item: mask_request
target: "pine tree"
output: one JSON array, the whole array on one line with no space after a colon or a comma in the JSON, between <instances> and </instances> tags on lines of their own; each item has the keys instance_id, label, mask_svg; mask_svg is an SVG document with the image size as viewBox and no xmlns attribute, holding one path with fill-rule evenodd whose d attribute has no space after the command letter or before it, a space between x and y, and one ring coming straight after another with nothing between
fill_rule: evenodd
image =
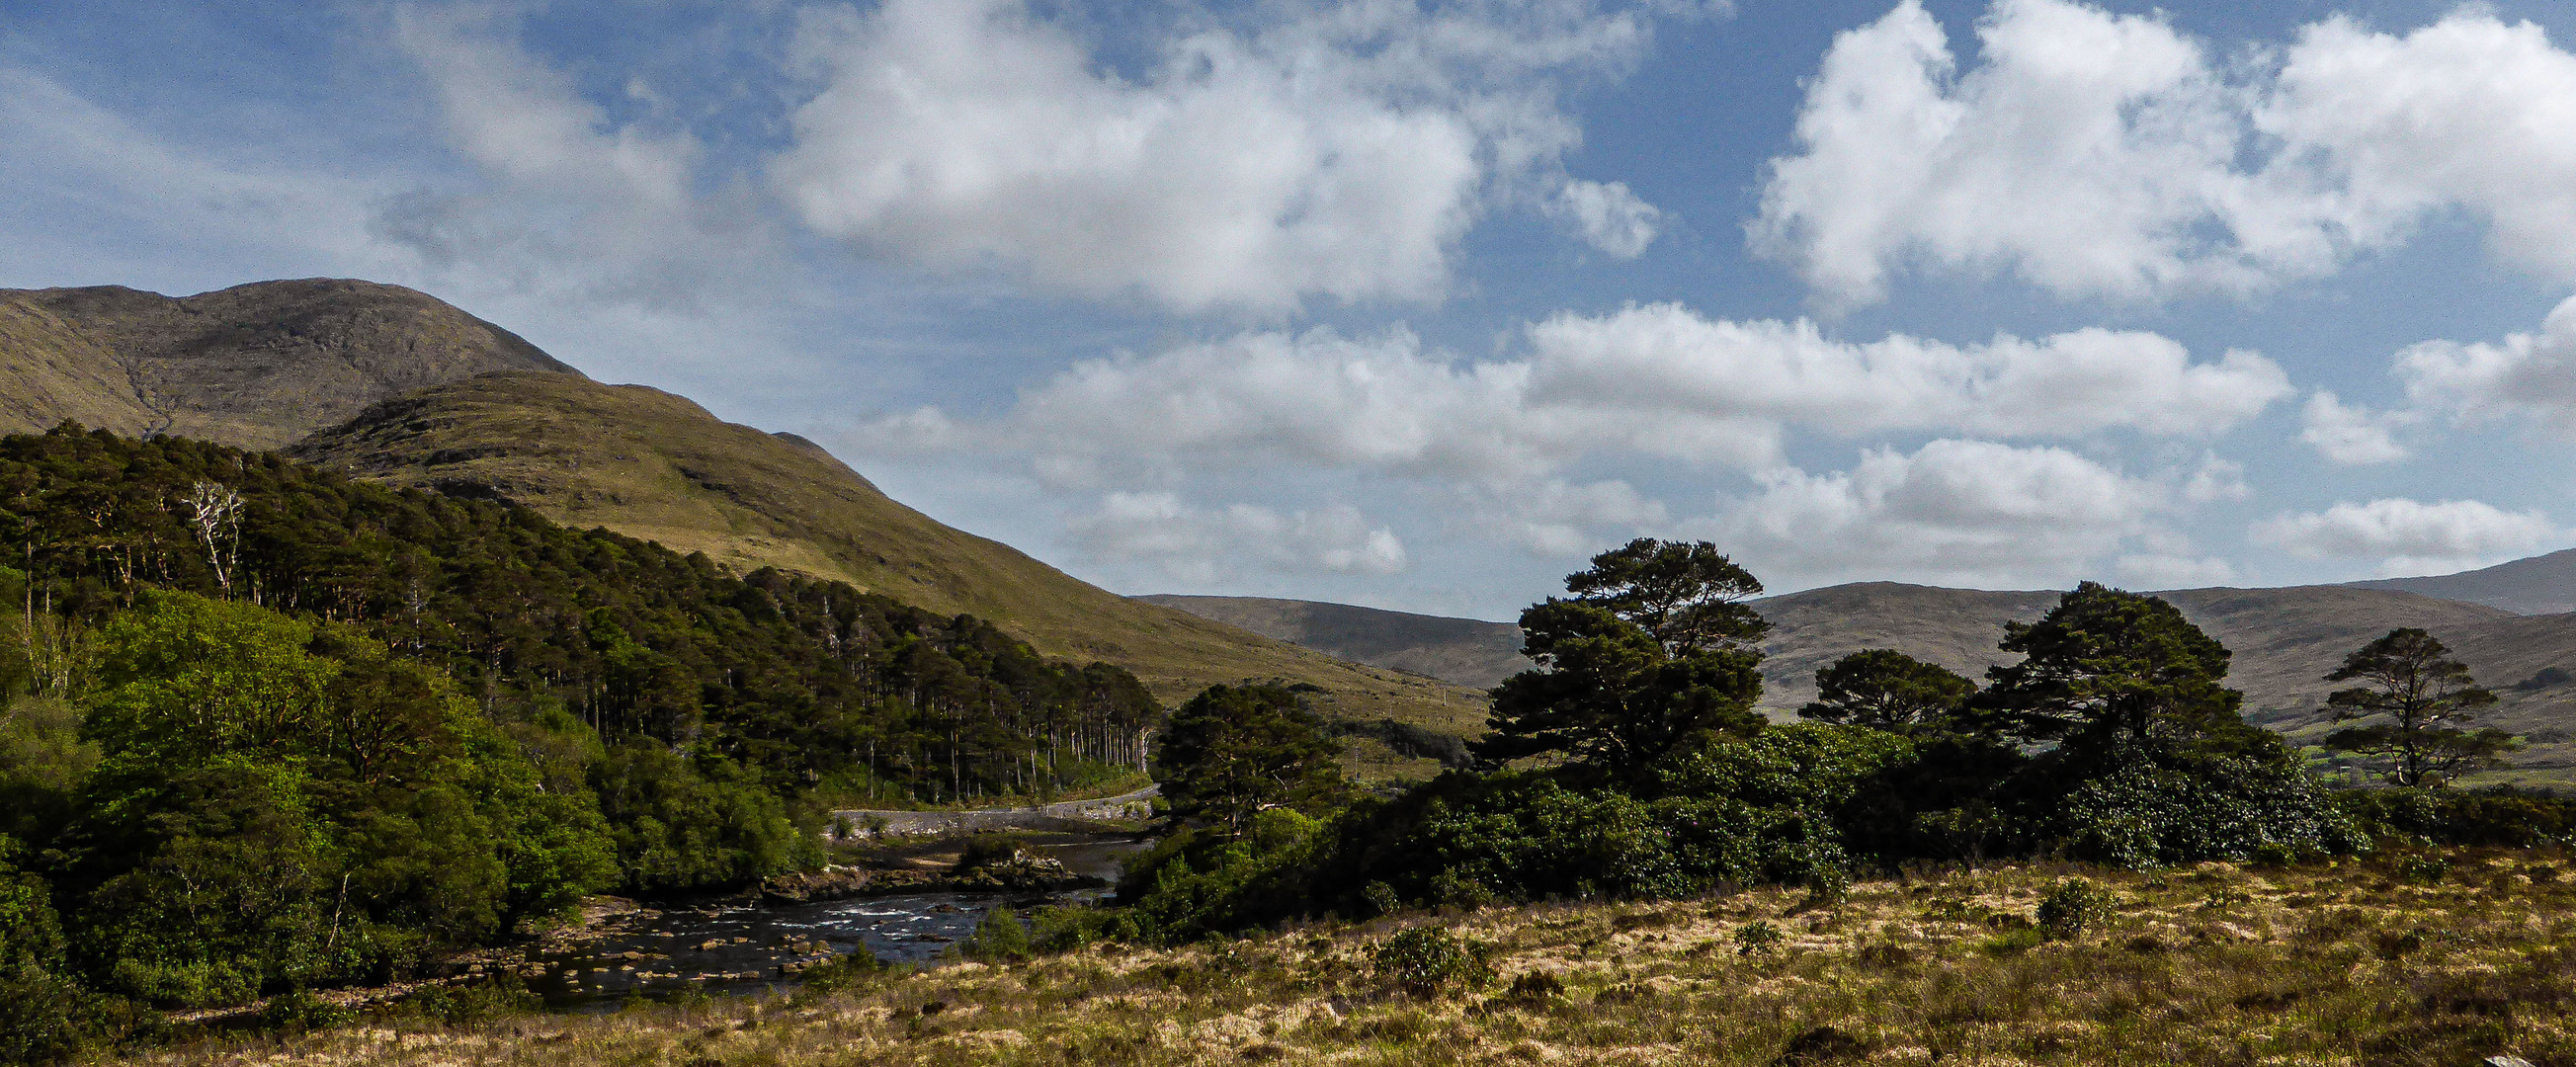
<instances>
[{"instance_id":1,"label":"pine tree","mask_svg":"<svg viewBox=\"0 0 2576 1067\"><path fill-rule=\"evenodd\" d=\"M2387 780L2402 787L2441 786L2460 773L2503 765L2502 756L2519 742L2513 736L2496 729L2468 729L2478 710L2497 702L2492 692L2476 685L2467 665L2452 657L2446 646L2422 629L2399 628L2351 653L2326 680L2336 682L2359 681L2364 684L2335 691L2327 700L2336 722L2372 721L2332 732L2324 741L2326 748L2361 755L2387 765Z\"/></svg>"}]
</instances>

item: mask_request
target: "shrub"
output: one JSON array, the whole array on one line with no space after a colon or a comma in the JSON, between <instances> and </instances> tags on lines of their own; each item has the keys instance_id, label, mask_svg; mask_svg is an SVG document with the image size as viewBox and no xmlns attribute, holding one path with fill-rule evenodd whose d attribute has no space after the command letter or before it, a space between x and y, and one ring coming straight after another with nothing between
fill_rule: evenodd
<instances>
[{"instance_id":1,"label":"shrub","mask_svg":"<svg viewBox=\"0 0 2576 1067\"><path fill-rule=\"evenodd\" d=\"M2426 885L2439 884L2450 871L2450 859L2442 856L2417 854L2398 857L2393 865L2395 876L2406 882Z\"/></svg>"},{"instance_id":2,"label":"shrub","mask_svg":"<svg viewBox=\"0 0 2576 1067\"><path fill-rule=\"evenodd\" d=\"M1732 935L1738 946L1738 953L1743 956L1768 955L1777 952L1786 942L1786 934L1769 921L1757 920L1737 928Z\"/></svg>"},{"instance_id":3,"label":"shrub","mask_svg":"<svg viewBox=\"0 0 2576 1067\"><path fill-rule=\"evenodd\" d=\"M270 998L258 1014L259 1025L266 1030L292 1032L326 1029L345 1024L354 1016L346 1007L323 1000L306 990L298 988Z\"/></svg>"},{"instance_id":4,"label":"shrub","mask_svg":"<svg viewBox=\"0 0 2576 1067\"><path fill-rule=\"evenodd\" d=\"M986 914L969 937L956 945L956 952L965 958L989 962L1006 962L1023 960L1029 956L1031 947L1028 932L1011 908L997 905Z\"/></svg>"},{"instance_id":5,"label":"shrub","mask_svg":"<svg viewBox=\"0 0 2576 1067\"><path fill-rule=\"evenodd\" d=\"M2116 899L2110 891L2081 878L2069 878L2057 882L2043 898L2035 913L2036 925L2049 936L2062 939L2075 937L2108 921L2114 913Z\"/></svg>"},{"instance_id":6,"label":"shrub","mask_svg":"<svg viewBox=\"0 0 2576 1067\"><path fill-rule=\"evenodd\" d=\"M1515 977L1508 990L1508 997L1515 1001L1532 1003L1563 997L1565 993L1564 983L1553 972L1541 971L1527 971Z\"/></svg>"},{"instance_id":7,"label":"shrub","mask_svg":"<svg viewBox=\"0 0 2576 1067\"><path fill-rule=\"evenodd\" d=\"M1487 945L1460 939L1444 928L1425 926L1399 932L1375 950L1373 963L1380 978L1411 996L1426 999L1454 992L1482 989L1494 979Z\"/></svg>"},{"instance_id":8,"label":"shrub","mask_svg":"<svg viewBox=\"0 0 2576 1067\"><path fill-rule=\"evenodd\" d=\"M2261 855L2349 853L2368 847L2368 838L2353 819L2303 768L2236 756L2162 753L2138 746L2105 754L2102 761L2110 770L2085 775L2062 802L2046 801L2057 809L2055 831L2073 856L2136 869L2213 859L2243 862Z\"/></svg>"}]
</instances>

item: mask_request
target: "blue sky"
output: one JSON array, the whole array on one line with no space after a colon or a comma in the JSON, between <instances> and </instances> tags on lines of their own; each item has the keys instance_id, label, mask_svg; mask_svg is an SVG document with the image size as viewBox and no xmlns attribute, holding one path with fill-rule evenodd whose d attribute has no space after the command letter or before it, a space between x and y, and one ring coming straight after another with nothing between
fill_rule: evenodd
<instances>
[{"instance_id":1,"label":"blue sky","mask_svg":"<svg viewBox=\"0 0 2576 1067\"><path fill-rule=\"evenodd\" d=\"M2540 3L1710 3L1705 0L1258 1L886 0L881 3L144 4L8 2L0 25L0 286L125 284L179 295L276 276L349 275L416 286L521 333L598 378L676 390L730 419L815 437L901 500L1116 590L1285 595L1505 619L1598 549L1641 535L1713 539L1780 590L1874 578L1991 587L2271 585L2453 570L2576 545L2576 99L2575 14Z\"/></svg>"}]
</instances>

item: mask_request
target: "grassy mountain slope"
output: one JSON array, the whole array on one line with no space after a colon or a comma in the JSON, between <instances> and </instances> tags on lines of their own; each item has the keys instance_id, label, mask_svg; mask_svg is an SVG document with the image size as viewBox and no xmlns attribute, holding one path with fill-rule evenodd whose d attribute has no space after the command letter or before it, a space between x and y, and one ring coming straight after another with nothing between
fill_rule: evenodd
<instances>
[{"instance_id":1,"label":"grassy mountain slope","mask_svg":"<svg viewBox=\"0 0 2576 1067\"><path fill-rule=\"evenodd\" d=\"M0 292L0 409L0 432L43 430L67 418L137 436L163 432L247 448L274 449L405 391L491 372L517 370L579 375L517 336L424 294L401 287L333 278L253 283L180 299L116 286Z\"/></svg>"},{"instance_id":2,"label":"grassy mountain slope","mask_svg":"<svg viewBox=\"0 0 2576 1067\"><path fill-rule=\"evenodd\" d=\"M2481 569L2442 576L2394 579L2349 583L2352 587L2404 591L2438 598L2486 605L2519 614L2538 615L2576 612L2576 548Z\"/></svg>"},{"instance_id":3,"label":"grassy mountain slope","mask_svg":"<svg viewBox=\"0 0 2576 1067\"><path fill-rule=\"evenodd\" d=\"M1051 655L1112 661L1129 668L1168 701L1211 683L1272 676L1322 686L1332 714L1357 718L1388 716L1451 732L1469 732L1482 722L1481 703L1440 683L1353 664L1165 607L1130 600L1088 585L997 542L955 530L898 503L812 443L720 421L684 398L639 386L609 386L566 375L518 373L486 376L412 392L299 442L288 454L388 483L510 498L575 527L602 526L684 551L699 551L740 569L771 565L844 580L935 611L971 613L992 620Z\"/></svg>"},{"instance_id":4,"label":"grassy mountain slope","mask_svg":"<svg viewBox=\"0 0 2576 1067\"><path fill-rule=\"evenodd\" d=\"M1489 689L1506 677L1530 666L1520 653L1522 639L1514 624L1414 614L1323 602L1249 597L1150 595L1135 599L1178 609L1352 661L1434 678L1474 689Z\"/></svg>"}]
</instances>

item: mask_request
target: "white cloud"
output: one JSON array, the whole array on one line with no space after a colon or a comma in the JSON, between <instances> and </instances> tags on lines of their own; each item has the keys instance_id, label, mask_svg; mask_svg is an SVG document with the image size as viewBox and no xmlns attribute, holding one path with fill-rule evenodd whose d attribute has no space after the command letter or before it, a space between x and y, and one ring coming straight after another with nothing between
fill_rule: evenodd
<instances>
[{"instance_id":1,"label":"white cloud","mask_svg":"<svg viewBox=\"0 0 2576 1067\"><path fill-rule=\"evenodd\" d=\"M1624 183L1569 180L1549 204L1548 211L1566 225L1576 236L1604 253L1619 259L1632 259L1642 254L1659 233L1663 212L1635 195Z\"/></svg>"},{"instance_id":2,"label":"white cloud","mask_svg":"<svg viewBox=\"0 0 2576 1067\"><path fill-rule=\"evenodd\" d=\"M1032 13L1021 0L890 0L870 15L842 11L808 20L797 43L822 88L792 114L793 143L770 164L773 186L814 229L914 260L951 268L999 262L1048 287L1096 297L1135 293L1183 311L1227 307L1279 313L1317 295L1345 301L1437 299L1446 288L1456 240L1505 189L1548 173L1580 133L1555 97L1555 74L1619 69L1634 59L1648 34L1643 15L1587 0L1427 8L1362 0L1317 6L1253 28L1201 25L1154 44L1148 68L1131 77L1109 69L1075 34Z\"/></svg>"},{"instance_id":3,"label":"white cloud","mask_svg":"<svg viewBox=\"0 0 2576 1067\"><path fill-rule=\"evenodd\" d=\"M2291 390L2281 368L2257 354L2232 350L2214 363L2192 363L2184 346L2158 334L2090 328L2030 341L2002 334L1988 343L1961 347L1899 334L1864 344L1827 340L1813 322L1710 320L1676 304L1654 304L1602 316L1561 314L1532 327L1534 393L1550 403L1664 412L1688 418L1746 423L1773 434L1785 423L1849 434L1891 430L1954 430L2001 436L2069 436L2117 427L2164 435L2210 434L2239 425Z\"/></svg>"},{"instance_id":4,"label":"white cloud","mask_svg":"<svg viewBox=\"0 0 2576 1067\"><path fill-rule=\"evenodd\" d=\"M2232 563L2220 557L2178 557L2150 554L2123 555L2116 560L2115 568L2123 584L2133 588L2162 590L2227 586L2238 580L2238 572Z\"/></svg>"},{"instance_id":5,"label":"white cloud","mask_svg":"<svg viewBox=\"0 0 2576 1067\"><path fill-rule=\"evenodd\" d=\"M1761 490L1699 526L1758 571L1789 587L1870 578L1984 586L2062 584L2146 529L2151 517L2172 507L2170 493L2152 482L2130 477L2058 447L2018 448L1991 441L1935 440L1910 455L1886 448L1867 451L1853 470L1816 475L1785 469L1760 475Z\"/></svg>"},{"instance_id":6,"label":"white cloud","mask_svg":"<svg viewBox=\"0 0 2576 1067\"><path fill-rule=\"evenodd\" d=\"M2344 406L2333 392L2320 390L2312 394L2304 408L2301 438L2331 462L2349 465L2379 464L2405 459L2412 455L2409 449L2396 441L2392 431L2417 420L2412 412L2375 412L2363 407Z\"/></svg>"},{"instance_id":7,"label":"white cloud","mask_svg":"<svg viewBox=\"0 0 2576 1067\"><path fill-rule=\"evenodd\" d=\"M2243 465L2222 458L2213 453L2205 453L2197 467L2181 480L2179 497L2192 504L2244 500L2253 492L2245 479Z\"/></svg>"},{"instance_id":8,"label":"white cloud","mask_svg":"<svg viewBox=\"0 0 2576 1067\"><path fill-rule=\"evenodd\" d=\"M2358 504L2344 501L2320 512L2282 514L2253 526L2251 536L2258 542L2277 546L2297 557L2312 559L2378 559L2384 573L2401 574L2462 569L2534 551L2566 536L2539 511L2508 512L2474 499L2428 503L2394 497Z\"/></svg>"},{"instance_id":9,"label":"white cloud","mask_svg":"<svg viewBox=\"0 0 2576 1067\"><path fill-rule=\"evenodd\" d=\"M1062 484L1092 484L1177 468L1286 462L1488 482L1539 480L1589 455L1640 454L1752 470L1780 466L1784 435L1795 426L1846 438L1891 431L1962 432L2009 438L2077 437L2114 428L2166 436L2212 435L2249 419L2291 389L2278 365L2247 352L2195 364L2180 344L2154 334L2087 329L2031 342L2007 336L1967 348L1898 335L1864 345L1828 340L1813 323L1711 321L1676 305L1651 305L1599 317L1560 315L1527 328L1525 356L1472 362L1454 361L1403 329L1355 339L1324 328L1296 334L1260 330L1140 356L1084 361L1031 389L993 423L966 427L936 409L889 417L849 437L858 447L891 452L998 446L1047 456L1045 474Z\"/></svg>"},{"instance_id":10,"label":"white cloud","mask_svg":"<svg viewBox=\"0 0 2576 1067\"><path fill-rule=\"evenodd\" d=\"M1619 480L1577 483L1553 479L1525 484L1494 484L1463 487L1458 491L1464 505L1460 534L1503 540L1541 557L1574 557L1594 554L1605 544L1623 541L1639 532L1667 526L1671 520L1665 505Z\"/></svg>"},{"instance_id":11,"label":"white cloud","mask_svg":"<svg viewBox=\"0 0 2576 1067\"><path fill-rule=\"evenodd\" d=\"M2488 220L2492 244L2506 258L2553 279L2576 279L2576 147L2558 133L2576 122L2576 57L2552 47L2536 24L2507 24L2474 4L2404 36L2369 32L2341 16L2306 26L2288 48L2258 55L2231 81L2206 49L2156 16L2123 16L2066 0L1997 0L1978 24L1979 59L1962 74L1940 27L1916 0L1906 0L1880 21L1838 36L1811 85L1797 127L1800 152L1776 160L1751 234L1757 250L1792 263L1829 302L1847 306L1881 299L1889 275L1913 265L1980 272L2008 271L2057 293L2145 299L2181 292L2242 292L2335 270L2356 251L2398 243L2427 214L2462 207Z\"/></svg>"},{"instance_id":12,"label":"white cloud","mask_svg":"<svg viewBox=\"0 0 2576 1067\"><path fill-rule=\"evenodd\" d=\"M779 269L770 236L741 195L701 190L702 145L682 129L655 132L611 121L602 107L580 96L570 78L528 54L511 38L512 22L481 10L406 6L394 11L392 42L427 75L451 144L487 179L483 188L419 187L381 201L368 229L379 240L417 252L430 267L472 288L565 294L612 303L689 307L733 284L769 277Z\"/></svg>"},{"instance_id":13,"label":"white cloud","mask_svg":"<svg viewBox=\"0 0 2576 1067\"><path fill-rule=\"evenodd\" d=\"M1152 562L1180 580L1204 584L1251 569L1293 572L1328 572L1383 575L1404 571L1410 563L1401 540L1387 526L1373 526L1354 508L1344 504L1287 513L1241 503L1214 510L1190 507L1172 493L1106 493L1097 508L1068 522L1069 540L1076 549L1097 561Z\"/></svg>"},{"instance_id":14,"label":"white cloud","mask_svg":"<svg viewBox=\"0 0 2576 1067\"><path fill-rule=\"evenodd\" d=\"M2470 421L2510 418L2525 419L2563 434L2576 436L2576 297L2556 306L2537 333L2514 333L2499 343L2463 343L2438 340L2415 345L2397 354L2394 368L2416 404Z\"/></svg>"}]
</instances>

